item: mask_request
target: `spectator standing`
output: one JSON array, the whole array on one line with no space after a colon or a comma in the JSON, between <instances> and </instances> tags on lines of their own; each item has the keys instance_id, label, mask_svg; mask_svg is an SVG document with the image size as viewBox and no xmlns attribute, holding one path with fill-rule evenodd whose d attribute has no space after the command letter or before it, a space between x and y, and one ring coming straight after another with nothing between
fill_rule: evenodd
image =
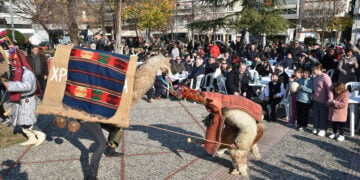
<instances>
[{"instance_id":1,"label":"spectator standing","mask_svg":"<svg viewBox=\"0 0 360 180\"><path fill-rule=\"evenodd\" d=\"M255 44L251 44L250 47L247 52L246 56L248 60L254 62L256 57L260 57L259 53L256 48Z\"/></svg>"},{"instance_id":2,"label":"spectator standing","mask_svg":"<svg viewBox=\"0 0 360 180\"><path fill-rule=\"evenodd\" d=\"M323 63L324 52L321 50L321 47L319 43L315 43L313 47L313 51L315 56L315 58L317 58L320 63Z\"/></svg>"},{"instance_id":3,"label":"spectator standing","mask_svg":"<svg viewBox=\"0 0 360 180\"><path fill-rule=\"evenodd\" d=\"M175 43L171 51L171 56L173 61L174 60L178 57L180 56L180 51L177 44Z\"/></svg>"},{"instance_id":4,"label":"spectator standing","mask_svg":"<svg viewBox=\"0 0 360 180\"><path fill-rule=\"evenodd\" d=\"M295 81L299 83L300 86L296 94L297 122L298 127L299 127L298 131L303 131L307 128L308 122L309 113L311 101L311 97L313 90L313 80L310 76L310 72L308 70L304 70L301 78Z\"/></svg>"},{"instance_id":5,"label":"spectator standing","mask_svg":"<svg viewBox=\"0 0 360 180\"><path fill-rule=\"evenodd\" d=\"M328 102L329 108L329 120L333 122L333 133L328 137L332 139L336 138L339 141L343 141L345 140L344 133L344 124L346 123L347 117L347 113L349 98L349 93L345 88L344 84L342 83L335 83L333 87L332 91L334 95L334 99ZM336 133L339 128L339 134Z\"/></svg>"},{"instance_id":6,"label":"spectator standing","mask_svg":"<svg viewBox=\"0 0 360 180\"><path fill-rule=\"evenodd\" d=\"M293 57L295 61L299 61L300 58L302 53L303 53L303 50L300 46L298 41L295 41L294 44L294 46L289 49L289 51L292 55L292 57Z\"/></svg>"},{"instance_id":7,"label":"spectator standing","mask_svg":"<svg viewBox=\"0 0 360 180\"><path fill-rule=\"evenodd\" d=\"M327 74L322 72L322 64L318 64L313 66L313 73L315 77L313 81L313 89L314 87L313 96L313 113L314 111L313 118L313 134L317 134L319 136L325 136L327 127L328 115L328 108L326 105L327 101L333 99L333 95L331 91L331 87L332 83L330 78Z\"/></svg>"},{"instance_id":8,"label":"spectator standing","mask_svg":"<svg viewBox=\"0 0 360 180\"><path fill-rule=\"evenodd\" d=\"M296 100L297 92L290 92L290 115L289 119L288 126L294 127L297 120L297 111ZM300 68L299 68L294 71L294 78L289 80L293 82L301 78L302 76L303 70Z\"/></svg>"},{"instance_id":9,"label":"spectator standing","mask_svg":"<svg viewBox=\"0 0 360 180\"><path fill-rule=\"evenodd\" d=\"M284 68L293 69L294 65L294 61L293 57L291 53L287 53L287 56L278 64L281 64Z\"/></svg>"},{"instance_id":10,"label":"spectator standing","mask_svg":"<svg viewBox=\"0 0 360 180\"><path fill-rule=\"evenodd\" d=\"M331 48L329 48L326 53L326 54L323 58L322 65L323 63L323 66L326 70L327 71L331 69L332 69L336 70L338 66L338 62L335 52L335 50Z\"/></svg>"},{"instance_id":11,"label":"spectator standing","mask_svg":"<svg viewBox=\"0 0 360 180\"><path fill-rule=\"evenodd\" d=\"M218 58L218 57L220 54L220 49L217 45L216 43L211 43L210 46L210 53L214 58Z\"/></svg>"},{"instance_id":12,"label":"spectator standing","mask_svg":"<svg viewBox=\"0 0 360 180\"><path fill-rule=\"evenodd\" d=\"M46 58L45 54L41 54L40 51L39 47L35 46L32 48L32 52L30 55L26 56L26 59L33 71L39 83L41 92L44 92L46 84L46 79L47 81L49 71L48 70L47 58Z\"/></svg>"},{"instance_id":13,"label":"spectator standing","mask_svg":"<svg viewBox=\"0 0 360 180\"><path fill-rule=\"evenodd\" d=\"M338 80L338 82L341 82L346 83L351 81L355 81L357 80L356 75L356 71L358 67L358 63L356 57L352 55L352 51L351 49L347 49L346 51L346 55L339 61L338 68L340 72Z\"/></svg>"}]
</instances>

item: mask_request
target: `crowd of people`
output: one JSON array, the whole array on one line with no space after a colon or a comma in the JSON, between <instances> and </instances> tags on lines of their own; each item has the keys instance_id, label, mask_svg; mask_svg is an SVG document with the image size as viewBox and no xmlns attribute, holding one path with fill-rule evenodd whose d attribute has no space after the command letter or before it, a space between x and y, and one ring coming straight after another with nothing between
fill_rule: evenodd
<instances>
[{"instance_id":1,"label":"crowd of people","mask_svg":"<svg viewBox=\"0 0 360 180\"><path fill-rule=\"evenodd\" d=\"M344 141L344 125L347 119L347 110L349 98L349 91L354 91L360 89L345 89L345 83L357 81L360 74L358 63L360 59L360 51L354 46L348 44L344 46L327 46L325 50L321 49L319 43L309 47L296 41L290 44L272 43L264 47L257 44L242 45L238 42L233 42L227 45L209 42L195 42L194 47L190 44L185 48L176 43L172 44L163 44L158 47L158 51L151 52L154 47L149 44L137 54L142 62L151 56L161 54L170 58L171 66L169 70L162 70L157 79L161 79L162 85L154 85L155 89L164 89L171 80L171 75L178 74L187 74L187 79L179 83L192 84L191 88L206 91L204 87L195 87L200 75L205 82L206 75L211 74L215 80L213 81L214 91L220 91L220 86L226 86L226 94L244 96L261 104L266 111L264 119L270 122L277 120L277 106L283 99L287 99L291 110L287 125L297 128L300 132L308 129L309 113L312 109L313 134L325 137L329 122L333 122L333 134L329 134L329 138L335 138L339 141ZM270 77L270 82L264 84L265 88L250 86L260 77ZM165 98L166 90L148 97L148 102L151 102L152 98L158 99ZM294 92L290 92L290 86L294 81L300 85ZM263 90L265 97L261 99L259 95ZM288 74L287 70L291 70L295 73ZM259 76L254 78L253 71ZM224 84L220 81L225 79ZM202 85L206 86L203 81Z\"/></svg>"},{"instance_id":2,"label":"crowd of people","mask_svg":"<svg viewBox=\"0 0 360 180\"><path fill-rule=\"evenodd\" d=\"M177 42L171 43L160 43L156 46L145 42L143 49L136 49L125 46L123 54L130 55L137 55L139 59L139 64L154 55L162 55L169 58L171 67L159 69L154 85L147 93L147 102L151 103L153 99L160 99L169 97L169 88L177 84L191 86L191 88L206 91L208 86L205 82L207 77L213 78L211 90L235 96L242 96L257 102L266 110L265 119L270 122L277 122L277 106L282 100L287 98L291 111L287 125L297 128L300 132L308 129L309 113L312 109L312 133L322 137L326 135L329 123L332 122L332 133L327 137L341 141L345 141L344 126L347 119L347 109L349 101L349 91L355 91L360 89L348 89L344 85L348 82L358 81L360 72L358 66L360 59L360 51L355 47L348 45L344 48L329 46L324 52L319 45L305 46L296 41L291 44L269 44L264 47L256 43L246 45L239 42L232 42L228 45L203 41L196 41L193 46L190 42L186 48ZM8 79L2 78L2 88L10 92L10 99L17 102L14 111L20 112L18 117L13 117L14 126L20 126L29 140L21 145L35 144L39 146L45 139L45 134L39 130L33 130L36 121L36 89L44 92L49 71L49 59L40 47L32 46L31 50L19 51L17 47L11 58L12 75ZM114 52L112 41L103 42L87 45L78 44L86 48ZM121 156L122 154L116 153L115 148L119 145L106 144L106 140L100 139L101 148L106 149L105 154L113 156ZM84 123L85 128L91 133L96 134L102 131L100 125L95 127L88 126ZM269 82L259 86L250 86L257 82L262 77L269 77ZM120 133L121 129L110 130L109 141L115 133ZM175 75L181 75L186 78L171 79ZM95 163L91 167L97 170L99 165ZM293 70L293 74L288 74L288 70ZM96 177L96 173L88 175ZM100 152L96 157L102 157ZM37 81L40 86L36 87ZM98 163L99 159L93 160Z\"/></svg>"}]
</instances>

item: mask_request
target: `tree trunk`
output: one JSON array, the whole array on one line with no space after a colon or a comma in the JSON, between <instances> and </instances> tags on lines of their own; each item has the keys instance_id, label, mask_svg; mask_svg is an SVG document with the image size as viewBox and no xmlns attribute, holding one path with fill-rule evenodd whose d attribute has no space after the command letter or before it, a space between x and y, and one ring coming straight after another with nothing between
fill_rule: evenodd
<instances>
[{"instance_id":1,"label":"tree trunk","mask_svg":"<svg viewBox=\"0 0 360 180\"><path fill-rule=\"evenodd\" d=\"M323 48L325 44L325 30L326 32L325 27L322 28L321 41L321 48Z\"/></svg>"},{"instance_id":2,"label":"tree trunk","mask_svg":"<svg viewBox=\"0 0 360 180\"><path fill-rule=\"evenodd\" d=\"M121 40L122 38L121 34L122 28L121 22L122 22L121 18L121 14L122 0L117 0L116 7L116 34L115 49L115 53L122 54L122 44Z\"/></svg>"},{"instance_id":3,"label":"tree trunk","mask_svg":"<svg viewBox=\"0 0 360 180\"><path fill-rule=\"evenodd\" d=\"M146 43L152 43L152 41L150 37L150 28L146 28Z\"/></svg>"},{"instance_id":4,"label":"tree trunk","mask_svg":"<svg viewBox=\"0 0 360 180\"><path fill-rule=\"evenodd\" d=\"M106 20L105 15L106 17L105 12L105 2L102 2L100 10L101 17L100 17L102 32L102 34L106 37L105 21Z\"/></svg>"},{"instance_id":5,"label":"tree trunk","mask_svg":"<svg viewBox=\"0 0 360 180\"><path fill-rule=\"evenodd\" d=\"M76 0L68 0L68 8L67 6L68 12L68 24L70 35L71 42L76 45L80 44L79 43L78 30L78 28L76 20L77 15L76 8Z\"/></svg>"}]
</instances>

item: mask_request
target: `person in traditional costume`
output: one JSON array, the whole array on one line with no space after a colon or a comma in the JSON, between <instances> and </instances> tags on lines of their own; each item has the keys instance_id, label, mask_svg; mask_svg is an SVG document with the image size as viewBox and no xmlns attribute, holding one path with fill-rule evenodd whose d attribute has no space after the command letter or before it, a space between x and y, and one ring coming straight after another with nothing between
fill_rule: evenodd
<instances>
[{"instance_id":1,"label":"person in traditional costume","mask_svg":"<svg viewBox=\"0 0 360 180\"><path fill-rule=\"evenodd\" d=\"M97 178L100 161L103 153L107 156L118 157L123 156L123 153L119 153L115 151L119 144L122 137L122 129L113 124L106 124L95 122L82 121L82 125L89 134L94 140L96 145L96 149L91 158L89 168L85 178L87 180L96 180ZM137 69L134 80L134 83L131 106L134 106L139 100L151 87L156 79L156 75L159 69L163 69L163 67L169 68L170 66L169 59L164 57L155 56L145 61L143 65ZM107 141L102 131L102 129L109 130L109 136Z\"/></svg>"},{"instance_id":2,"label":"person in traditional costume","mask_svg":"<svg viewBox=\"0 0 360 180\"><path fill-rule=\"evenodd\" d=\"M180 90L178 90L179 96L183 98L204 104L209 114L204 121L206 128L207 126L204 147L207 152L212 155L222 156L225 150L230 150L230 155L232 159L234 169L230 173L235 175L240 174L243 176L247 176L247 156L250 151L256 159L260 159L260 155L257 143L262 136L264 131L264 125L262 122L263 118L262 109L260 105L242 96L230 95L226 95L214 92L201 92L184 87Z\"/></svg>"},{"instance_id":3,"label":"person in traditional costume","mask_svg":"<svg viewBox=\"0 0 360 180\"><path fill-rule=\"evenodd\" d=\"M13 104L13 107L11 116L14 126L21 126L23 133L27 136L28 140L19 145L29 145L34 144L39 145L45 140L46 134L39 130L34 130L34 125L37 121L36 111L37 101L36 96L41 94L37 83L36 78L25 58L15 47L9 51L10 55L9 57L11 70L10 82L2 78L1 80L3 84L7 89L8 92L10 92L10 100Z\"/></svg>"}]
</instances>

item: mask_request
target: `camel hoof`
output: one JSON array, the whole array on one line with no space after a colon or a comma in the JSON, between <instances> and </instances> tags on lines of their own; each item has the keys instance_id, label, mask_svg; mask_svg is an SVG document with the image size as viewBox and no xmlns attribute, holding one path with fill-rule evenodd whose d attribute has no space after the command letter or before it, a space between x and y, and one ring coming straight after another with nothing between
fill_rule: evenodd
<instances>
[{"instance_id":1,"label":"camel hoof","mask_svg":"<svg viewBox=\"0 0 360 180\"><path fill-rule=\"evenodd\" d=\"M238 170L237 169L233 169L230 174L233 175L239 175L240 174Z\"/></svg>"},{"instance_id":2,"label":"camel hoof","mask_svg":"<svg viewBox=\"0 0 360 180\"><path fill-rule=\"evenodd\" d=\"M220 149L216 152L216 156L219 157L223 157L225 153L225 151L228 149Z\"/></svg>"},{"instance_id":3,"label":"camel hoof","mask_svg":"<svg viewBox=\"0 0 360 180\"><path fill-rule=\"evenodd\" d=\"M260 153L255 153L253 154L254 156L255 161L256 160L260 160L261 158L261 157Z\"/></svg>"}]
</instances>

